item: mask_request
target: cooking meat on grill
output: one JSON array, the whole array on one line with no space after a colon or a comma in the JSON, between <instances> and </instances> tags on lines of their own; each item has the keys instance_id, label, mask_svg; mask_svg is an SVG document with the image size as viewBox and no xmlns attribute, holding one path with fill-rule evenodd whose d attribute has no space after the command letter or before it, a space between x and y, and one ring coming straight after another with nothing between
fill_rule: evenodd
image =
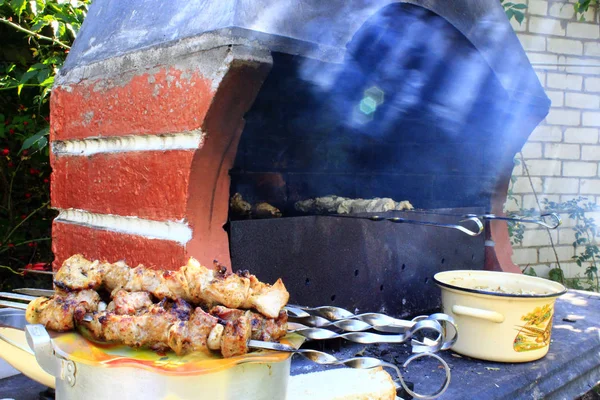
<instances>
[{"instance_id":1,"label":"cooking meat on grill","mask_svg":"<svg viewBox=\"0 0 600 400\"><path fill-rule=\"evenodd\" d=\"M42 324L49 329L61 332L68 331L74 329L74 319L75 315L83 315L87 313L96 311L101 300L99 295L94 290L81 290L83 291L74 292L63 295L56 295L50 298L43 297L39 297L29 303L26 313L26 319L29 324Z\"/></svg>"},{"instance_id":2,"label":"cooking meat on grill","mask_svg":"<svg viewBox=\"0 0 600 400\"><path fill-rule=\"evenodd\" d=\"M199 307L194 309L181 299L174 302L164 299L159 303L140 309L133 315L120 315L108 310L92 313L85 316L77 314L77 324L86 329L94 339L138 347L149 347L155 350L163 350L172 349L178 356L197 351L219 350L225 358L248 353L247 341L251 338L261 338L273 341L281 338L287 331L287 315L253 326L253 321L269 320L263 316L250 311L230 310L222 306L214 309L208 314ZM268 329L268 332L261 332L261 329Z\"/></svg>"},{"instance_id":3,"label":"cooking meat on grill","mask_svg":"<svg viewBox=\"0 0 600 400\"><path fill-rule=\"evenodd\" d=\"M280 278L273 286L262 282L248 272L229 273L222 267L217 270L208 269L192 258L178 271L156 271L140 266L132 269L122 262L112 263L100 263L88 261L80 255L76 255L66 260L55 276L54 282L57 287L63 290L79 290L83 288L98 288L103 286L110 291L126 290L130 292L145 291L160 299L167 298L174 300L181 299L193 304L201 304L209 308L216 305L223 305L230 308L256 309L268 318L277 318L280 311L289 299L289 294Z\"/></svg>"}]
</instances>

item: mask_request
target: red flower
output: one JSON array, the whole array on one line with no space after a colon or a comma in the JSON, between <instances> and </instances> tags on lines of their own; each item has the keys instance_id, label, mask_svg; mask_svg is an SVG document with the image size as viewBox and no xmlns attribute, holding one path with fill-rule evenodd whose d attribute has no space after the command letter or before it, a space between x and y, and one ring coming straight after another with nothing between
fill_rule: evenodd
<instances>
[{"instance_id":1,"label":"red flower","mask_svg":"<svg viewBox=\"0 0 600 400\"><path fill-rule=\"evenodd\" d=\"M31 167L29 171L31 175L35 175L38 174L39 171L35 170L37 169L32 168Z\"/></svg>"},{"instance_id":2,"label":"red flower","mask_svg":"<svg viewBox=\"0 0 600 400\"><path fill-rule=\"evenodd\" d=\"M49 117L44 117L43 119L48 122L49 121Z\"/></svg>"},{"instance_id":3,"label":"red flower","mask_svg":"<svg viewBox=\"0 0 600 400\"><path fill-rule=\"evenodd\" d=\"M9 134L13 135L14 133L14 129L9 129Z\"/></svg>"},{"instance_id":4,"label":"red flower","mask_svg":"<svg viewBox=\"0 0 600 400\"><path fill-rule=\"evenodd\" d=\"M39 263L32 264L28 264L24 267L25 269L26 270L46 270L46 267L49 265L46 263L41 262Z\"/></svg>"},{"instance_id":5,"label":"red flower","mask_svg":"<svg viewBox=\"0 0 600 400\"><path fill-rule=\"evenodd\" d=\"M31 196L31 193L25 193L25 197L27 198L31 198L32 194Z\"/></svg>"},{"instance_id":6,"label":"red flower","mask_svg":"<svg viewBox=\"0 0 600 400\"><path fill-rule=\"evenodd\" d=\"M10 248L13 248L14 246L14 244L13 243L9 243L7 246Z\"/></svg>"},{"instance_id":7,"label":"red flower","mask_svg":"<svg viewBox=\"0 0 600 400\"><path fill-rule=\"evenodd\" d=\"M27 215L23 214L21 216L22 219L26 219L27 217Z\"/></svg>"},{"instance_id":8,"label":"red flower","mask_svg":"<svg viewBox=\"0 0 600 400\"><path fill-rule=\"evenodd\" d=\"M23 123L24 126L27 126L28 124L27 120L26 122L25 120Z\"/></svg>"},{"instance_id":9,"label":"red flower","mask_svg":"<svg viewBox=\"0 0 600 400\"><path fill-rule=\"evenodd\" d=\"M22 155L25 156L28 154L28 150L23 150Z\"/></svg>"},{"instance_id":10,"label":"red flower","mask_svg":"<svg viewBox=\"0 0 600 400\"><path fill-rule=\"evenodd\" d=\"M7 156L10 152L11 151L7 148L5 148L2 150L2 154L5 156Z\"/></svg>"},{"instance_id":11,"label":"red flower","mask_svg":"<svg viewBox=\"0 0 600 400\"><path fill-rule=\"evenodd\" d=\"M11 161L6 165L10 168L14 167L14 163Z\"/></svg>"},{"instance_id":12,"label":"red flower","mask_svg":"<svg viewBox=\"0 0 600 400\"><path fill-rule=\"evenodd\" d=\"M10 124L10 120L6 120L4 123L4 125L9 125Z\"/></svg>"},{"instance_id":13,"label":"red flower","mask_svg":"<svg viewBox=\"0 0 600 400\"><path fill-rule=\"evenodd\" d=\"M28 242L28 247L35 247L36 245L36 243L34 242L30 242L29 244Z\"/></svg>"},{"instance_id":14,"label":"red flower","mask_svg":"<svg viewBox=\"0 0 600 400\"><path fill-rule=\"evenodd\" d=\"M49 183L49 179L48 178L44 178L43 182L45 183Z\"/></svg>"}]
</instances>

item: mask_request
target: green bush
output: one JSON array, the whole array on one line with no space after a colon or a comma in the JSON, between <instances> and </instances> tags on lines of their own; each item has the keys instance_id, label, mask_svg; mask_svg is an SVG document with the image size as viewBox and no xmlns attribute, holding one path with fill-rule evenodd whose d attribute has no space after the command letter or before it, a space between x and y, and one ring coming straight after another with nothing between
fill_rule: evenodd
<instances>
[{"instance_id":1,"label":"green bush","mask_svg":"<svg viewBox=\"0 0 600 400\"><path fill-rule=\"evenodd\" d=\"M23 283L19 270L35 263L48 263L52 261L50 242L51 221L55 214L49 207L50 170L48 141L49 113L49 98L55 75L61 67L86 14L90 0L0 0L0 36L2 40L0 66L0 289L7 289Z\"/></svg>"}]
</instances>

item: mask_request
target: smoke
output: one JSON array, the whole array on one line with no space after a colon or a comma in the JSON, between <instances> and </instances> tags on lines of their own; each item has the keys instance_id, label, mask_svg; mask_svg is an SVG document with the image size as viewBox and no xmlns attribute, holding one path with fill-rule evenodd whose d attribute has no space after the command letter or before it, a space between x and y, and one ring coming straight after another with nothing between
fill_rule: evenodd
<instances>
[{"instance_id":1,"label":"smoke","mask_svg":"<svg viewBox=\"0 0 600 400\"><path fill-rule=\"evenodd\" d=\"M326 4L300 9L302 15L316 16L300 27L280 25L275 29L293 37L311 31L310 37L318 37L322 46L339 41L339 29L317 16L348 13L348 24L356 27L354 36L349 39L344 58L338 63L329 63L310 58L274 54L274 67L248 116L233 181L233 191L240 188L241 177L268 173L280 175L287 186L271 199L281 207L290 209L290 202L307 198L334 194L349 197L391 197L398 201L408 200L419 208L488 206L502 168L526 138L520 125L530 112L527 107L515 108L506 89L522 87L526 93L535 75L503 74L503 82L498 79L498 72L491 69L489 60L497 57L506 59L507 68L515 65L516 58L507 45L519 45L516 36L503 25L484 19L472 29L485 31L491 35L484 54L478 50L449 22L424 8L407 4L396 3L380 9L378 5L361 9L360 15L353 15L350 4L347 10L325 10ZM269 8L257 20L254 28L265 30L283 11L280 4ZM247 184L245 196L265 201L264 194L253 192Z\"/></svg>"}]
</instances>

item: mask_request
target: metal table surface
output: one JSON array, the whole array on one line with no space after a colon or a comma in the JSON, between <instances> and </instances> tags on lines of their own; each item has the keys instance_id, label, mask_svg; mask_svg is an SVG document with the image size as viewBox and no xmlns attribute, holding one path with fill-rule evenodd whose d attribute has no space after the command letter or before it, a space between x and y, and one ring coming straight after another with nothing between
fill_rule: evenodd
<instances>
[{"instance_id":1,"label":"metal table surface","mask_svg":"<svg viewBox=\"0 0 600 400\"><path fill-rule=\"evenodd\" d=\"M452 375L450 386L441 399L572 399L587 392L600 381L600 294L572 290L557 300L550 350L547 356L535 362L516 364L487 362L459 356L449 351L440 354L451 365ZM378 356L386 360L401 365L409 355L407 346L397 345L362 346L345 344L332 354L339 358L345 358L360 354ZM403 370L406 379L414 383L419 392L433 391L442 380L442 372L433 362L416 360L407 370ZM39 400L39 394L45 387L21 375L0 380L0 399L9 398L17 400ZM317 371L324 368L299 357L292 362L292 375Z\"/></svg>"}]
</instances>

